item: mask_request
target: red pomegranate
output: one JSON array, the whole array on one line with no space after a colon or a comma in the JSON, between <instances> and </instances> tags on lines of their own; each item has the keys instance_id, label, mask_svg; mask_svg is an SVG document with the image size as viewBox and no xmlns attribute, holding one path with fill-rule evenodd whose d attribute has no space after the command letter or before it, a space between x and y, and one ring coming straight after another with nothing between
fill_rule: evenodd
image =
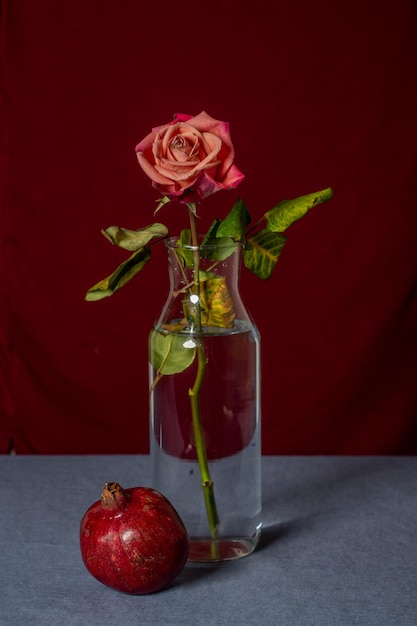
<instances>
[{"instance_id":1,"label":"red pomegranate","mask_svg":"<svg viewBox=\"0 0 417 626\"><path fill-rule=\"evenodd\" d=\"M101 499L90 506L82 518L80 526L80 545L82 557L87 570L98 580L104 584L117 590L132 594L145 594L157 591L168 585L182 570L188 557L189 541L186 529L179 515L170 503L161 493L146 487L136 487L124 490L117 482L104 484Z\"/></svg>"}]
</instances>

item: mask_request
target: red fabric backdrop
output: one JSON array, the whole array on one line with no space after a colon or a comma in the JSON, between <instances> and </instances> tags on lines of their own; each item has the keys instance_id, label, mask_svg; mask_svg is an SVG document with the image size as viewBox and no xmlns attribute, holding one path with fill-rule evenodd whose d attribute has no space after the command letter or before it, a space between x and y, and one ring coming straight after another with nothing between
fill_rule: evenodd
<instances>
[{"instance_id":1,"label":"red fabric backdrop","mask_svg":"<svg viewBox=\"0 0 417 626\"><path fill-rule=\"evenodd\" d=\"M125 256L101 237L100 229L115 223L134 229L152 221L156 194L135 161L134 146L153 126L169 122L176 111L193 114L205 110L212 116L230 122L239 167L247 176L237 191L213 195L204 206L210 222L214 214L222 216L240 194L256 218L279 201L332 185L335 197L294 225L272 281L261 283L246 272L242 274L242 293L263 337L263 449L266 454L401 454L417 452L416 149L416 0L339 0L248 1L152 2L97 0L2 0L2 147L0 249L0 451L6 453L13 444L18 453L127 453L148 451L147 335L162 305L168 286L163 250L134 282L108 301L84 303L84 292ZM170 226L181 224L181 209L160 216Z\"/></svg>"}]
</instances>

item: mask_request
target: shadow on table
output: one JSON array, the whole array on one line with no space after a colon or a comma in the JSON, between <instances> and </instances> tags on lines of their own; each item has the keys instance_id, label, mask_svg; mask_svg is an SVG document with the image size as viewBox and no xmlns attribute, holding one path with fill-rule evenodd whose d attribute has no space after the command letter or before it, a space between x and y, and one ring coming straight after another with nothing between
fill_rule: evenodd
<instances>
[{"instance_id":1,"label":"shadow on table","mask_svg":"<svg viewBox=\"0 0 417 626\"><path fill-rule=\"evenodd\" d=\"M220 564L216 563L212 564L200 563L187 563L185 567L173 584L176 586L179 585L189 585L200 582L201 580L211 576L213 574L219 573L217 568L226 566L230 563L226 562Z\"/></svg>"},{"instance_id":2,"label":"shadow on table","mask_svg":"<svg viewBox=\"0 0 417 626\"><path fill-rule=\"evenodd\" d=\"M263 527L261 536L256 550L260 551L264 549L277 541L281 540L291 534L292 530L293 522L288 522L282 523L282 522L266 526L268 527Z\"/></svg>"},{"instance_id":3,"label":"shadow on table","mask_svg":"<svg viewBox=\"0 0 417 626\"><path fill-rule=\"evenodd\" d=\"M312 519L309 515L305 517L277 523L263 527L259 543L256 548L255 553L261 551L278 541L284 540L288 537L292 537L306 531L312 525ZM238 562L232 560L219 563L208 564L202 563L187 563L183 571L176 580L174 584L179 585L185 584L188 585L199 581L210 576L221 568L231 567Z\"/></svg>"},{"instance_id":4,"label":"shadow on table","mask_svg":"<svg viewBox=\"0 0 417 626\"><path fill-rule=\"evenodd\" d=\"M280 522L263 527L259 543L255 551L260 551L279 541L282 541L309 530L314 522L315 515L311 516L305 516L283 522Z\"/></svg>"}]
</instances>

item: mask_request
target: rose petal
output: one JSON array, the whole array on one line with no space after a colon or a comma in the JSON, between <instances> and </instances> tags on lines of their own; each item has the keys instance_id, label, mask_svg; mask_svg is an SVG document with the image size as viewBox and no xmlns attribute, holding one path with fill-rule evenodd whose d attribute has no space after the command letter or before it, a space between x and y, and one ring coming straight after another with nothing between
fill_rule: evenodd
<instances>
[{"instance_id":1,"label":"rose petal","mask_svg":"<svg viewBox=\"0 0 417 626\"><path fill-rule=\"evenodd\" d=\"M151 164L146 157L141 151L136 153L139 164L147 175L155 182L161 185L167 184L171 184L171 180L165 177L158 172L154 165Z\"/></svg>"},{"instance_id":2,"label":"rose petal","mask_svg":"<svg viewBox=\"0 0 417 626\"><path fill-rule=\"evenodd\" d=\"M203 110L198 116L177 113L170 123L154 128L136 147L138 161L144 171L152 179L152 185L168 196L183 202L197 201L219 190L235 188L245 177L234 164L234 150L230 135L228 123L214 119ZM175 141L177 135L179 140Z\"/></svg>"},{"instance_id":3,"label":"rose petal","mask_svg":"<svg viewBox=\"0 0 417 626\"><path fill-rule=\"evenodd\" d=\"M213 133L221 139L223 146L222 155L218 157L222 160L222 164L219 169L218 174L219 181L221 181L226 175L234 160L235 154L233 145L230 136L229 123L217 120L215 120L204 111L187 122L188 124L193 126L197 129Z\"/></svg>"},{"instance_id":4,"label":"rose petal","mask_svg":"<svg viewBox=\"0 0 417 626\"><path fill-rule=\"evenodd\" d=\"M177 113L174 116L174 121L180 121L184 122L187 121L193 117L192 115Z\"/></svg>"},{"instance_id":5,"label":"rose petal","mask_svg":"<svg viewBox=\"0 0 417 626\"><path fill-rule=\"evenodd\" d=\"M244 180L245 176L234 164L229 169L226 175L222 181L222 185L224 189L231 189L235 188Z\"/></svg>"},{"instance_id":6,"label":"rose petal","mask_svg":"<svg viewBox=\"0 0 417 626\"><path fill-rule=\"evenodd\" d=\"M196 169L202 169L207 167L211 167L211 165L218 164L219 160L216 158L220 151L222 146L222 143L219 137L210 133L203 133L203 137L206 148L205 150L207 155L199 164Z\"/></svg>"},{"instance_id":7,"label":"rose petal","mask_svg":"<svg viewBox=\"0 0 417 626\"><path fill-rule=\"evenodd\" d=\"M190 178L197 179L198 174L195 173L195 168L192 168L187 171L183 169L181 171L178 166L178 172L170 162L165 168L163 164L164 163L162 160L161 164L157 164L153 167L162 175L171 181L175 181L179 182L183 181L186 182L190 180Z\"/></svg>"}]
</instances>

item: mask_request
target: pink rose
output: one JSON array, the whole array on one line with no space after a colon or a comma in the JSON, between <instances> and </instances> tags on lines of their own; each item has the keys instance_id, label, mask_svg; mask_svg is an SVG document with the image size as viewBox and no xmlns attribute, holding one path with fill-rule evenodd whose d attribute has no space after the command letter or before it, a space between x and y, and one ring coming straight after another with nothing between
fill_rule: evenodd
<instances>
[{"instance_id":1,"label":"pink rose","mask_svg":"<svg viewBox=\"0 0 417 626\"><path fill-rule=\"evenodd\" d=\"M203 111L195 117L184 114L176 114L173 121L168 124L154 128L136 147L138 162L146 174L151 178L153 186L171 199L176 199L182 202L196 202L220 190L234 188L243 180L244 176L233 163L234 159L234 150L230 135L228 123L216 120Z\"/></svg>"}]
</instances>

